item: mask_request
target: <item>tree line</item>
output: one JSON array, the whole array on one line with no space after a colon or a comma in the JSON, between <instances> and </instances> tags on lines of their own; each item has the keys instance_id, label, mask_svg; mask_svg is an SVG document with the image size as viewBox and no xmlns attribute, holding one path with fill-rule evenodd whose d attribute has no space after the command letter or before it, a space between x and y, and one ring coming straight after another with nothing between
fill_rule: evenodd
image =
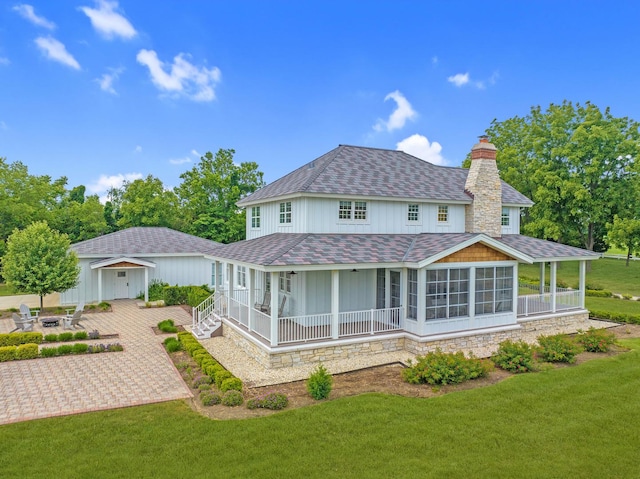
<instances>
[{"instance_id":1,"label":"tree line","mask_svg":"<svg viewBox=\"0 0 640 479\"><path fill-rule=\"evenodd\" d=\"M145 178L127 182L118 188L110 188L104 206L96 195L86 195L86 188L82 184L68 189L66 176L55 179L47 175L31 175L26 165L20 162L10 163L0 157L0 257L4 254L8 237L15 230L21 230L35 222L46 221L51 228L67 235L73 243L134 226L164 226L219 242L228 243L244 239L245 219L243 211L237 208L236 202L264 185L262 173L255 162L233 163L233 149L220 149L216 154L206 153L194 167L181 175L181 185L169 190L159 178L149 175Z\"/></svg>"}]
</instances>

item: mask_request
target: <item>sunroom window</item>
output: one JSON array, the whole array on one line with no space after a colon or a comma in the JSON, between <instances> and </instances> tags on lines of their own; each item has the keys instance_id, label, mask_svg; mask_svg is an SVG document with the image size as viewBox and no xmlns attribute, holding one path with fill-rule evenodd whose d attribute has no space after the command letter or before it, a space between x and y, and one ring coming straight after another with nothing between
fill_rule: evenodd
<instances>
[{"instance_id":1,"label":"sunroom window","mask_svg":"<svg viewBox=\"0 0 640 479\"><path fill-rule=\"evenodd\" d=\"M438 269L436 270L427 270L426 319L442 319L465 316L469 314L468 306L469 298L469 269Z\"/></svg>"}]
</instances>

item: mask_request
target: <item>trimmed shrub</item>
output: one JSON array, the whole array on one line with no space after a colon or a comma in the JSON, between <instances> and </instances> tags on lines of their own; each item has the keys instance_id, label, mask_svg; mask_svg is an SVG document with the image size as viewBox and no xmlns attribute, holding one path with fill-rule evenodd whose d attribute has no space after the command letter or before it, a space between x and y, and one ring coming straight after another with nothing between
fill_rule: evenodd
<instances>
[{"instance_id":1,"label":"trimmed shrub","mask_svg":"<svg viewBox=\"0 0 640 479\"><path fill-rule=\"evenodd\" d=\"M575 356L581 352L582 348L564 335L545 336L543 335L536 338L540 346L538 349L538 354L543 361L552 362L564 362L571 363L575 362Z\"/></svg>"},{"instance_id":2,"label":"trimmed shrub","mask_svg":"<svg viewBox=\"0 0 640 479\"><path fill-rule=\"evenodd\" d=\"M58 340L61 342L67 342L73 340L73 333L71 332L63 332L58 335Z\"/></svg>"},{"instance_id":3,"label":"trimmed shrub","mask_svg":"<svg viewBox=\"0 0 640 479\"><path fill-rule=\"evenodd\" d=\"M329 395L332 388L333 378L322 364L319 364L313 372L307 381L307 389L312 398L319 400L326 399Z\"/></svg>"},{"instance_id":4,"label":"trimmed shrub","mask_svg":"<svg viewBox=\"0 0 640 479\"><path fill-rule=\"evenodd\" d=\"M218 363L215 364L211 366L207 366L204 372L208 375L215 381L216 377L216 376L219 372L226 371L223 366L222 366Z\"/></svg>"},{"instance_id":5,"label":"trimmed shrub","mask_svg":"<svg viewBox=\"0 0 640 479\"><path fill-rule=\"evenodd\" d=\"M199 396L201 403L205 406L211 406L219 404L223 401L220 395L215 393L211 391L202 391Z\"/></svg>"},{"instance_id":6,"label":"trimmed shrub","mask_svg":"<svg viewBox=\"0 0 640 479\"><path fill-rule=\"evenodd\" d=\"M612 297L612 293L611 291L603 290L592 289L588 289L584 292L586 296L595 297Z\"/></svg>"},{"instance_id":7,"label":"trimmed shrub","mask_svg":"<svg viewBox=\"0 0 640 479\"><path fill-rule=\"evenodd\" d=\"M430 352L423 356L417 356L415 365L410 359L408 368L402 370L402 376L404 380L412 384L419 384L424 383L432 385L437 385L456 384L464 381L486 376L491 369L491 363L472 357L466 358L463 352L449 353L445 353L438 349L434 352Z\"/></svg>"},{"instance_id":8,"label":"trimmed shrub","mask_svg":"<svg viewBox=\"0 0 640 479\"><path fill-rule=\"evenodd\" d=\"M57 342L58 340L58 335L56 334L48 334L44 336L44 341L47 342Z\"/></svg>"},{"instance_id":9,"label":"trimmed shrub","mask_svg":"<svg viewBox=\"0 0 640 479\"><path fill-rule=\"evenodd\" d=\"M640 324L640 315L636 314L631 314L621 313L606 311L598 311L594 310L589 312L589 317L595 319L603 319L615 322L633 324Z\"/></svg>"},{"instance_id":10,"label":"trimmed shrub","mask_svg":"<svg viewBox=\"0 0 640 479\"><path fill-rule=\"evenodd\" d=\"M188 294L187 290L185 286L179 286L168 286L163 289L163 296L166 306L174 305L187 304Z\"/></svg>"},{"instance_id":11,"label":"trimmed shrub","mask_svg":"<svg viewBox=\"0 0 640 479\"><path fill-rule=\"evenodd\" d=\"M1 346L0 349L0 362L10 361L15 359L15 357L17 346L10 345L12 346Z\"/></svg>"},{"instance_id":12,"label":"trimmed shrub","mask_svg":"<svg viewBox=\"0 0 640 479\"><path fill-rule=\"evenodd\" d=\"M164 299L163 294L164 289L170 285L160 280L155 278L150 281L148 288L148 301L156 301ZM144 298L144 294L143 292L140 299Z\"/></svg>"},{"instance_id":13,"label":"trimmed shrub","mask_svg":"<svg viewBox=\"0 0 640 479\"><path fill-rule=\"evenodd\" d=\"M162 332L169 333L177 333L178 329L174 324L174 321L171 319L165 319L167 320L160 321L157 325L157 326Z\"/></svg>"},{"instance_id":14,"label":"trimmed shrub","mask_svg":"<svg viewBox=\"0 0 640 479\"><path fill-rule=\"evenodd\" d=\"M229 390L222 396L222 400L221 402L224 406L233 407L241 405L244 401L242 393L236 390Z\"/></svg>"},{"instance_id":15,"label":"trimmed shrub","mask_svg":"<svg viewBox=\"0 0 640 479\"><path fill-rule=\"evenodd\" d=\"M40 352L40 356L43 357L54 357L58 355L58 348L56 347L43 347Z\"/></svg>"},{"instance_id":16,"label":"trimmed shrub","mask_svg":"<svg viewBox=\"0 0 640 479\"><path fill-rule=\"evenodd\" d=\"M212 295L208 290L198 286L190 286L187 292L187 304L192 307L196 307L210 296Z\"/></svg>"},{"instance_id":17,"label":"trimmed shrub","mask_svg":"<svg viewBox=\"0 0 640 479\"><path fill-rule=\"evenodd\" d=\"M38 357L39 353L38 344L25 344L17 346L15 354L15 360L33 359Z\"/></svg>"},{"instance_id":18,"label":"trimmed shrub","mask_svg":"<svg viewBox=\"0 0 640 479\"><path fill-rule=\"evenodd\" d=\"M229 379L233 377L232 373L226 370L224 370L216 373L215 378L215 382L218 389L221 389L222 385L223 382L227 379Z\"/></svg>"},{"instance_id":19,"label":"trimmed shrub","mask_svg":"<svg viewBox=\"0 0 640 479\"><path fill-rule=\"evenodd\" d=\"M76 340L84 340L88 338L88 333L85 331L79 331L75 333L74 332L73 339Z\"/></svg>"},{"instance_id":20,"label":"trimmed shrub","mask_svg":"<svg viewBox=\"0 0 640 479\"><path fill-rule=\"evenodd\" d=\"M236 377L232 377L226 379L222 381L220 388L219 388L222 393L232 390L242 391L243 385L242 381Z\"/></svg>"},{"instance_id":21,"label":"trimmed shrub","mask_svg":"<svg viewBox=\"0 0 640 479\"><path fill-rule=\"evenodd\" d=\"M85 343L77 343L72 346L72 354L85 354L88 352L88 348L89 346Z\"/></svg>"},{"instance_id":22,"label":"trimmed shrub","mask_svg":"<svg viewBox=\"0 0 640 479\"><path fill-rule=\"evenodd\" d=\"M523 341L519 341L515 342L510 340L500 342L498 350L492 359L495 364L502 369L514 373L523 373L533 370L534 366L534 351L533 347Z\"/></svg>"},{"instance_id":23,"label":"trimmed shrub","mask_svg":"<svg viewBox=\"0 0 640 479\"><path fill-rule=\"evenodd\" d=\"M263 396L254 398L247 401L247 408L252 409L261 408L273 410L280 410L285 408L288 404L288 400L287 396L281 393L269 393Z\"/></svg>"},{"instance_id":24,"label":"trimmed shrub","mask_svg":"<svg viewBox=\"0 0 640 479\"><path fill-rule=\"evenodd\" d=\"M58 353L58 355L66 355L71 353L73 348L73 346L71 345L61 345L57 347Z\"/></svg>"},{"instance_id":25,"label":"trimmed shrub","mask_svg":"<svg viewBox=\"0 0 640 479\"><path fill-rule=\"evenodd\" d=\"M42 333L36 332L18 332L14 333L8 333L0 334L0 346L17 346L21 344L41 344L43 339Z\"/></svg>"},{"instance_id":26,"label":"trimmed shrub","mask_svg":"<svg viewBox=\"0 0 640 479\"><path fill-rule=\"evenodd\" d=\"M603 329L596 329L591 326L587 332L579 331L576 340L583 348L585 351L592 352L608 352L616 340L615 335Z\"/></svg>"}]
</instances>

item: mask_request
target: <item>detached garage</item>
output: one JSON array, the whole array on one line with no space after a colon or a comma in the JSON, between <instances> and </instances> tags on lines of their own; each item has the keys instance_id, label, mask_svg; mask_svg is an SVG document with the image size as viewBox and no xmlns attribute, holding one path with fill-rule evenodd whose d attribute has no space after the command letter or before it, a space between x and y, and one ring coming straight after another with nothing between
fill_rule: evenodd
<instances>
[{"instance_id":1,"label":"detached garage","mask_svg":"<svg viewBox=\"0 0 640 479\"><path fill-rule=\"evenodd\" d=\"M120 231L75 244L71 246L78 256L81 269L78 286L61 294L61 304L89 303L117 299L135 298L142 293L147 301L148 285L155 279L174 285L213 285L212 276L215 263L210 256L222 244L163 227L137 227Z\"/></svg>"}]
</instances>

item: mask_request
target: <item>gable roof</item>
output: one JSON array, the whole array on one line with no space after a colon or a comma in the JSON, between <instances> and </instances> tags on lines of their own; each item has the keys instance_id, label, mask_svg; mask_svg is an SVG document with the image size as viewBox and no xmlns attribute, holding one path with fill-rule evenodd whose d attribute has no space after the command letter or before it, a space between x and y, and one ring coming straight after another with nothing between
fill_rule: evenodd
<instances>
[{"instance_id":1,"label":"gable roof","mask_svg":"<svg viewBox=\"0 0 640 479\"><path fill-rule=\"evenodd\" d=\"M354 196L367 196L470 203L472 198L465 192L465 184L469 169L438 166L422 160L401 151L373 148L341 145L336 148L257 191L237 203L240 207L284 196L307 194L336 194ZM502 204L530 206L534 203L530 200L506 183L502 182Z\"/></svg>"},{"instance_id":2,"label":"gable roof","mask_svg":"<svg viewBox=\"0 0 640 479\"><path fill-rule=\"evenodd\" d=\"M600 257L597 253L559 244L518 235L506 235L501 238L492 238L483 234L467 233L376 234L322 234L300 233L276 233L266 236L222 246L213 252L212 256L227 260L266 267L287 267L341 265L352 267L357 265L388 264L402 265L411 264L422 267L470 245L480 242L519 261L532 262L547 260L592 260Z\"/></svg>"},{"instance_id":3,"label":"gable roof","mask_svg":"<svg viewBox=\"0 0 640 479\"><path fill-rule=\"evenodd\" d=\"M194 236L164 227L134 227L73 244L70 248L80 256L121 256L152 255L191 254L202 255L214 250L222 244Z\"/></svg>"}]
</instances>

